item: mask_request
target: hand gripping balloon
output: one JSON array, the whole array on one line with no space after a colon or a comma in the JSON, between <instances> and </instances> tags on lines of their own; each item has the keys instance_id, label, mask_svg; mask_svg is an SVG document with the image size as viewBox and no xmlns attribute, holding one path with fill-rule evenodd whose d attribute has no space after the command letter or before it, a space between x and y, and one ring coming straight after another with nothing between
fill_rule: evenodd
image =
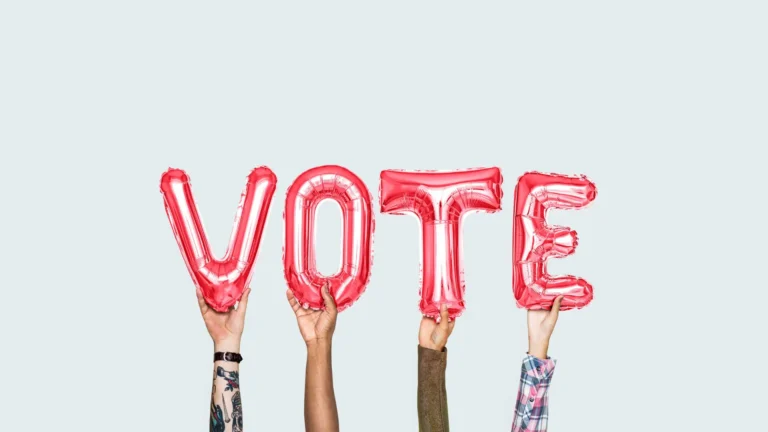
<instances>
[{"instance_id":1,"label":"hand gripping balloon","mask_svg":"<svg viewBox=\"0 0 768 432\"><path fill-rule=\"evenodd\" d=\"M451 318L459 316L465 310L463 268L461 242L461 221L466 214L475 211L495 212L501 208L502 188L502 177L498 168L483 168L448 172L432 172L424 171L412 172L393 170L382 171L380 189L381 213L417 215L421 223L422 244L420 300L420 309L424 315L437 319L442 304L446 304Z\"/></svg>"},{"instance_id":2,"label":"hand gripping balloon","mask_svg":"<svg viewBox=\"0 0 768 432\"><path fill-rule=\"evenodd\" d=\"M564 295L560 310L578 309L584 307L592 300L593 294L592 286L585 280L574 276L551 276L547 273L546 262L549 257L564 257L573 253L578 243L576 232L567 227L551 226L546 223L546 214L549 209L580 209L596 199L596 186L584 176L570 176L529 172L520 177L515 192L514 238L513 243L513 288L518 307L530 309L550 309L557 296Z\"/></svg>"},{"instance_id":3,"label":"hand gripping balloon","mask_svg":"<svg viewBox=\"0 0 768 432\"><path fill-rule=\"evenodd\" d=\"M258 167L251 172L237 209L232 236L226 252L222 259L214 258L192 195L189 178L185 172L179 169L170 169L162 175L160 186L169 220L183 257L194 282L200 289L206 302L216 311L225 312L240 299L249 282L272 197L276 186L276 176L268 167Z\"/></svg>"}]
</instances>

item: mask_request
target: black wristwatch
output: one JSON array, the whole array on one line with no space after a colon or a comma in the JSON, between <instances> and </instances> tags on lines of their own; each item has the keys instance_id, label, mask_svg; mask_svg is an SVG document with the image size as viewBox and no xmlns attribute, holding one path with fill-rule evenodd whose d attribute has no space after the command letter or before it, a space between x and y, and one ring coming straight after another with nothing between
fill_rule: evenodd
<instances>
[{"instance_id":1,"label":"black wristwatch","mask_svg":"<svg viewBox=\"0 0 768 432\"><path fill-rule=\"evenodd\" d=\"M243 358L239 353L223 352L214 352L214 361L225 361L239 363L241 362Z\"/></svg>"}]
</instances>

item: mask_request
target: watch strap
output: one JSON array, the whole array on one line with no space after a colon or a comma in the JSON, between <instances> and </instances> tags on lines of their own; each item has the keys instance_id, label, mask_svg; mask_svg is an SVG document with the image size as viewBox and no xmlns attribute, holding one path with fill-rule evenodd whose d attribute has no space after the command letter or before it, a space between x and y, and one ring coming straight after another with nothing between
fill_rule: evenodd
<instances>
[{"instance_id":1,"label":"watch strap","mask_svg":"<svg viewBox=\"0 0 768 432\"><path fill-rule=\"evenodd\" d=\"M243 358L239 353L225 352L214 352L214 361L223 361L239 363L241 362Z\"/></svg>"}]
</instances>

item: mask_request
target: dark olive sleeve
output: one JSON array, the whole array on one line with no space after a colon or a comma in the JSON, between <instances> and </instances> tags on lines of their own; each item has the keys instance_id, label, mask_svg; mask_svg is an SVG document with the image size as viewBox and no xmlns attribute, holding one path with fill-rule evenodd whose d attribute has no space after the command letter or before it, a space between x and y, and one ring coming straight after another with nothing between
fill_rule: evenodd
<instances>
[{"instance_id":1,"label":"dark olive sleeve","mask_svg":"<svg viewBox=\"0 0 768 432\"><path fill-rule=\"evenodd\" d=\"M420 432L449 432L449 427L445 378L447 351L446 347L440 352L418 346L418 396L417 403Z\"/></svg>"}]
</instances>

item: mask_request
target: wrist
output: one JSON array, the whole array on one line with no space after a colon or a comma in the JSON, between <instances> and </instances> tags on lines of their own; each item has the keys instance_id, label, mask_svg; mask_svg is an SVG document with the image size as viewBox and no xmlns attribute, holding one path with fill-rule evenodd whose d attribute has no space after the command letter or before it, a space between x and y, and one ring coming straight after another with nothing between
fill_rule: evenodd
<instances>
[{"instance_id":1,"label":"wrist","mask_svg":"<svg viewBox=\"0 0 768 432\"><path fill-rule=\"evenodd\" d=\"M310 351L323 350L330 349L332 345L332 340L329 338L316 338L318 339L313 339L309 341L306 341L307 350Z\"/></svg>"},{"instance_id":2,"label":"wrist","mask_svg":"<svg viewBox=\"0 0 768 432\"><path fill-rule=\"evenodd\" d=\"M548 341L529 341L529 347L528 354L529 354L540 359L545 360L548 358Z\"/></svg>"},{"instance_id":3,"label":"wrist","mask_svg":"<svg viewBox=\"0 0 768 432\"><path fill-rule=\"evenodd\" d=\"M227 352L240 353L240 339L236 340L228 340L214 341L214 352Z\"/></svg>"},{"instance_id":4,"label":"wrist","mask_svg":"<svg viewBox=\"0 0 768 432\"><path fill-rule=\"evenodd\" d=\"M423 348L436 351L441 352L444 350L444 345L442 346L432 343L424 344L426 343L419 343L419 345Z\"/></svg>"}]
</instances>

